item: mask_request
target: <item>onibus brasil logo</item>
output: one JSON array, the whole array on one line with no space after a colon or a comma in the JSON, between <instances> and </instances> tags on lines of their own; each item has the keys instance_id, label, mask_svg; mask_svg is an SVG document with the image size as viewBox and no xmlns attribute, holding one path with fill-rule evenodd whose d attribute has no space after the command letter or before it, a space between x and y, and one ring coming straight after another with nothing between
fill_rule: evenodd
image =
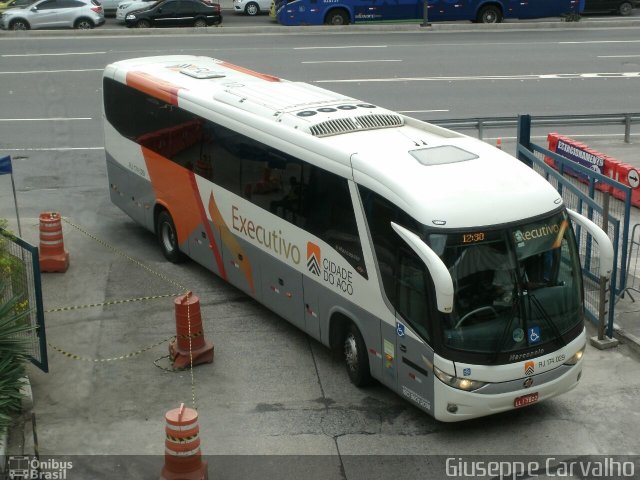
<instances>
[{"instance_id":1,"label":"onibus brasil logo","mask_svg":"<svg viewBox=\"0 0 640 480\"><path fill-rule=\"evenodd\" d=\"M24 456L8 456L7 471L9 479L66 480L68 472L73 468L73 462L69 461L61 461L54 459L40 459L36 457Z\"/></svg>"}]
</instances>

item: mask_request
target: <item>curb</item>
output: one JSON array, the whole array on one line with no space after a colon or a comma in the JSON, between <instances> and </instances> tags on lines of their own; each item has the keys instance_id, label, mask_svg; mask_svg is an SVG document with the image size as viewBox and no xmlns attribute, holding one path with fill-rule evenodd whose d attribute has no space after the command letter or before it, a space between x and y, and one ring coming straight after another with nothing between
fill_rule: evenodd
<instances>
[{"instance_id":1,"label":"curb","mask_svg":"<svg viewBox=\"0 0 640 480\"><path fill-rule=\"evenodd\" d=\"M614 323L614 338L616 338L622 343L626 345L637 354L640 355L640 338L635 335L628 332L621 328L618 324Z\"/></svg>"},{"instance_id":2,"label":"curb","mask_svg":"<svg viewBox=\"0 0 640 480\"><path fill-rule=\"evenodd\" d=\"M224 34L276 34L280 35L295 34L309 34L330 33L353 34L373 32L402 32L406 33L431 32L490 32L567 29L589 29L634 28L640 27L640 18L636 20L597 20L576 22L552 21L520 21L495 24L479 24L466 22L446 23L434 23L424 28L418 23L405 24L363 24L336 26L321 25L307 26L292 26L286 27L281 25L236 27L226 27L222 25L217 27L201 28L186 27L176 28L139 29L131 28L100 28L88 30L54 30L16 31L0 30L0 37L15 38L54 37L79 37L141 36L194 35L202 36Z\"/></svg>"}]
</instances>

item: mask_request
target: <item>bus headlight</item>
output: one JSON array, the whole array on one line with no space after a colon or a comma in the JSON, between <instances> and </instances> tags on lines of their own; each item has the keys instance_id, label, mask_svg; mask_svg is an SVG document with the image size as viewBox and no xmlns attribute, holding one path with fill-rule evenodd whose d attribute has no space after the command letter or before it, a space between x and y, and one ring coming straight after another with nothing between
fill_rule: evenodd
<instances>
[{"instance_id":1,"label":"bus headlight","mask_svg":"<svg viewBox=\"0 0 640 480\"><path fill-rule=\"evenodd\" d=\"M447 385L459 389L466 391L472 391L477 389L485 385L485 382L481 382L474 380L467 379L463 379L453 376L447 374L442 371L434 366L433 369L434 373L438 379Z\"/></svg>"},{"instance_id":2,"label":"bus headlight","mask_svg":"<svg viewBox=\"0 0 640 480\"><path fill-rule=\"evenodd\" d=\"M573 355L569 360L564 363L564 365L574 365L578 363L582 358L586 347L586 343L582 348Z\"/></svg>"}]
</instances>

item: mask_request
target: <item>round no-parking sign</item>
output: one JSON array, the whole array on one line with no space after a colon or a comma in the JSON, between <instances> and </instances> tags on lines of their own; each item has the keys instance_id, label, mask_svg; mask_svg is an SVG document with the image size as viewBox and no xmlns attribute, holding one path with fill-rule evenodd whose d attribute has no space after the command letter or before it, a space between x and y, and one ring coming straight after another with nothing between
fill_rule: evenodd
<instances>
[{"instance_id":1,"label":"round no-parking sign","mask_svg":"<svg viewBox=\"0 0 640 480\"><path fill-rule=\"evenodd\" d=\"M628 173L627 180L629 185L633 188L638 188L640 185L640 175L638 171L639 170L631 169Z\"/></svg>"}]
</instances>

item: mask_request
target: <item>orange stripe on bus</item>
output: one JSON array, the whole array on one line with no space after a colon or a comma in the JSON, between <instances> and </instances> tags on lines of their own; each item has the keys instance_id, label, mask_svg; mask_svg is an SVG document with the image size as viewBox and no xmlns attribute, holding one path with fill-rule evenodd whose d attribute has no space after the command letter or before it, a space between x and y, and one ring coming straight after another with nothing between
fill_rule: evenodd
<instances>
[{"instance_id":1,"label":"orange stripe on bus","mask_svg":"<svg viewBox=\"0 0 640 480\"><path fill-rule=\"evenodd\" d=\"M223 65L223 66L239 72L243 73L262 79L266 81L275 82L280 82L281 80L280 78L275 76L261 73L255 71L247 68L241 67L224 61L220 63Z\"/></svg>"},{"instance_id":2,"label":"orange stripe on bus","mask_svg":"<svg viewBox=\"0 0 640 480\"><path fill-rule=\"evenodd\" d=\"M197 201L193 191L192 185L189 177L192 173L179 165L144 147L141 147L147 168L157 201L169 206L171 214L175 224L179 241L184 242L192 235L197 227L203 223Z\"/></svg>"},{"instance_id":3,"label":"orange stripe on bus","mask_svg":"<svg viewBox=\"0 0 640 480\"><path fill-rule=\"evenodd\" d=\"M210 240L210 245L218 268L219 274L223 279L227 279L226 273L220 252L216 244L214 235L208 220L206 213L197 184L194 173L189 171L192 190L196 199L197 207L204 225L207 235Z\"/></svg>"},{"instance_id":4,"label":"orange stripe on bus","mask_svg":"<svg viewBox=\"0 0 640 480\"><path fill-rule=\"evenodd\" d=\"M126 74L126 81L127 85L151 96L173 105L178 105L178 92L180 88L183 88L166 81L156 78L145 72L131 71Z\"/></svg>"}]
</instances>

